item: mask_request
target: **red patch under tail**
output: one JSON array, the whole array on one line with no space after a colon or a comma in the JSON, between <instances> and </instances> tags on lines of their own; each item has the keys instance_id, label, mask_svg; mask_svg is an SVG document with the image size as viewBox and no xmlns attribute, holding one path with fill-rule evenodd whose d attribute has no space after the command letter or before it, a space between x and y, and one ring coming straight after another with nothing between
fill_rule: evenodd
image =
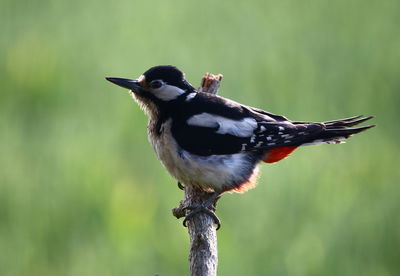
<instances>
[{"instance_id":1,"label":"red patch under tail","mask_svg":"<svg viewBox=\"0 0 400 276\"><path fill-rule=\"evenodd\" d=\"M283 146L281 147L275 148L266 152L266 156L262 161L266 162L267 163L272 163L277 162L281 160L291 154L297 147L298 146Z\"/></svg>"}]
</instances>

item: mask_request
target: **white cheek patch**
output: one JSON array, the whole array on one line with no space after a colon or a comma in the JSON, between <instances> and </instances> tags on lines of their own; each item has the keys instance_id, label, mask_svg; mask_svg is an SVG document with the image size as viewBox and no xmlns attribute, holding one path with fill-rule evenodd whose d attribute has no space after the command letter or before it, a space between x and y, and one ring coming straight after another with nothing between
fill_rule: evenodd
<instances>
[{"instance_id":1,"label":"white cheek patch","mask_svg":"<svg viewBox=\"0 0 400 276\"><path fill-rule=\"evenodd\" d=\"M185 90L179 88L175 86L171 86L171 85L166 84L161 87L157 89L154 89L149 92L153 94L153 95L161 100L166 101L174 100L175 99L181 95L185 93Z\"/></svg>"},{"instance_id":2,"label":"white cheek patch","mask_svg":"<svg viewBox=\"0 0 400 276\"><path fill-rule=\"evenodd\" d=\"M254 131L257 127L257 123L255 119L251 118L245 118L240 120L236 120L230 119L220 116L207 113L200 113L202 114L195 115L188 119L187 122L190 125L195 126L215 128L218 128L216 133L223 134L229 134L240 137L248 137L252 136Z\"/></svg>"}]
</instances>

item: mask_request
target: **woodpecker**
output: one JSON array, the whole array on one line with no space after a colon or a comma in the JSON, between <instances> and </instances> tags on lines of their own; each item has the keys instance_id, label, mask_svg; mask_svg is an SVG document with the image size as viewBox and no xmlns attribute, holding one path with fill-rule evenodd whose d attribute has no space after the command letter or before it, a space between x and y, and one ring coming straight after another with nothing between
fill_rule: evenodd
<instances>
[{"instance_id":1,"label":"woodpecker","mask_svg":"<svg viewBox=\"0 0 400 276\"><path fill-rule=\"evenodd\" d=\"M172 176L185 185L194 186L211 193L210 199L202 206L188 207L191 212L185 217L184 226L188 219L198 212L205 212L211 215L219 226L219 221L213 212L212 203L225 192L243 192L256 186L259 162L274 163L285 158L300 146L323 144L339 144L352 135L368 129L375 125L350 128L374 117L353 116L349 118L325 122L308 122L292 121L283 116L274 114L260 109L244 105L226 98L209 93L199 92L185 79L184 73L175 66L166 65L152 67L135 80L122 78L106 77L108 81L130 90L131 95L148 116L148 137L160 161Z\"/></svg>"}]
</instances>

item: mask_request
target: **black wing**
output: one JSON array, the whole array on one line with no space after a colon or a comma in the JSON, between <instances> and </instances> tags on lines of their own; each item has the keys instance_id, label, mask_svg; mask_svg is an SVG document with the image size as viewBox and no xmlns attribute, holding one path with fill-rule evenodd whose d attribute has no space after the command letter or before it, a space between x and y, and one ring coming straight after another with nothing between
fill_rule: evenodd
<instances>
[{"instance_id":1,"label":"black wing","mask_svg":"<svg viewBox=\"0 0 400 276\"><path fill-rule=\"evenodd\" d=\"M180 106L173 119L172 132L179 145L184 149L192 153L203 156L227 154L232 154L244 151L263 151L283 146L297 146L309 143L336 143L343 139L366 129L371 126L353 129L345 128L367 120L356 118L350 118L360 120L342 120L323 123L293 122L282 116L273 114L262 110L242 105L236 102L220 97L206 93L199 93L190 101Z\"/></svg>"},{"instance_id":2,"label":"black wing","mask_svg":"<svg viewBox=\"0 0 400 276\"><path fill-rule=\"evenodd\" d=\"M252 107L247 107L253 112L254 112L259 115L265 115L272 118L273 119L277 121L289 121L286 117L268 112L261 109L256 108Z\"/></svg>"},{"instance_id":3,"label":"black wing","mask_svg":"<svg viewBox=\"0 0 400 276\"><path fill-rule=\"evenodd\" d=\"M171 130L174 137L180 146L184 149L192 153L204 156L209 155L231 154L240 152L244 143L248 142L249 137L254 134L247 129L247 135L238 133L220 132L223 127L223 120L230 120L233 122L239 122L244 119L258 117L257 113L250 108L228 99L207 93L197 93L195 97L188 101L183 98L182 102L176 106L172 112L173 125ZM199 120L195 123L188 123L192 118L204 114L209 115ZM267 118L259 118L260 121L265 121ZM240 127L236 128L239 132ZM272 122L276 120L271 118ZM261 113L259 116L264 117Z\"/></svg>"},{"instance_id":4,"label":"black wing","mask_svg":"<svg viewBox=\"0 0 400 276\"><path fill-rule=\"evenodd\" d=\"M243 137L231 133L223 134L217 132L222 128L216 119L214 127L199 126L186 124L173 124L172 131L179 145L184 149L194 154L205 156L211 155L232 154L244 151L263 151L282 146L286 146L299 145L308 141L323 130L323 126L320 124L296 125L286 122L257 122L257 125L250 135Z\"/></svg>"},{"instance_id":5,"label":"black wing","mask_svg":"<svg viewBox=\"0 0 400 276\"><path fill-rule=\"evenodd\" d=\"M247 138L238 137L233 135L225 134L220 134L216 133L217 128L201 127L192 126L188 125L180 126L176 124L173 124L172 131L173 135L180 147L189 152L195 154L202 156L217 155L228 154L232 154L240 152L242 148L242 144L247 142Z\"/></svg>"},{"instance_id":6,"label":"black wing","mask_svg":"<svg viewBox=\"0 0 400 276\"><path fill-rule=\"evenodd\" d=\"M263 150L276 147L282 145L287 145L289 140L292 143L301 140L297 138L291 140L287 138L293 136L296 131L300 132L307 127L308 131L303 134L311 132L310 127L296 126L282 116L277 115L258 109L242 105L236 102L214 95L206 93L198 93L193 99L175 107L173 119L172 132L175 139L182 148L192 153L203 156L212 155L230 154L237 153L241 151L254 151Z\"/></svg>"},{"instance_id":7,"label":"black wing","mask_svg":"<svg viewBox=\"0 0 400 276\"><path fill-rule=\"evenodd\" d=\"M322 132L324 131L324 125L319 123L301 124L294 124L289 121L283 121L279 122L260 122L258 128L245 144L243 145L242 150L244 151L267 150L284 146L298 146L314 139Z\"/></svg>"}]
</instances>

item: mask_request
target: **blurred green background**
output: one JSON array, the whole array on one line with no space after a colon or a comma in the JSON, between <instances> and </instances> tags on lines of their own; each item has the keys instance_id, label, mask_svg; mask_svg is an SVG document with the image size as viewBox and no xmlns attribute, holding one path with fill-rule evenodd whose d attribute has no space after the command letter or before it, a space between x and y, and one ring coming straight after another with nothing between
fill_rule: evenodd
<instances>
[{"instance_id":1,"label":"blurred green background","mask_svg":"<svg viewBox=\"0 0 400 276\"><path fill-rule=\"evenodd\" d=\"M197 86L204 71L225 74L220 95L299 120L329 120L361 114L376 116L378 127L349 140L347 144L302 148L285 161L272 165L263 165L258 187L242 195L225 195L219 204L218 214L223 222L219 235L219 275L341 275L385 276L398 275L400 268L399 110L400 102L400 2L396 0L282 1L123 1L21 1L1 0L0 5L0 148L0 275L172 275L187 275L188 236L185 228L171 214L171 209L177 205L183 194L157 160L146 138L146 117L124 90L105 81L103 76L136 77L153 65L173 63L185 71L188 79Z\"/></svg>"}]
</instances>

